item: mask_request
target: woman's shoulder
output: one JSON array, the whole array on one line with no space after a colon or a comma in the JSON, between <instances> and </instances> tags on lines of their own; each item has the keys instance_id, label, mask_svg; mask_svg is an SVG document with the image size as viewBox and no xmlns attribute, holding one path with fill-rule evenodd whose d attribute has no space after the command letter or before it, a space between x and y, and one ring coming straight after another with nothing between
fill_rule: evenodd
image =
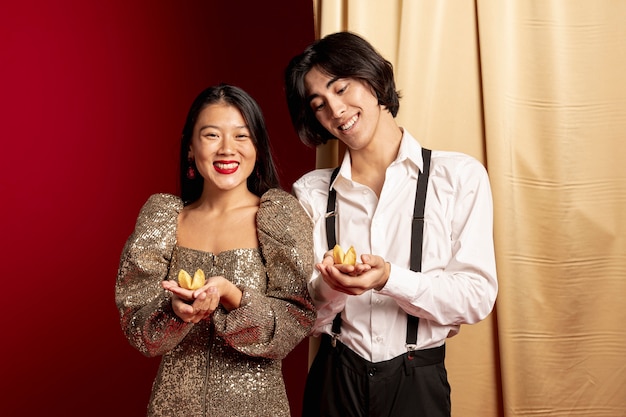
<instances>
[{"instance_id":1,"label":"woman's shoulder","mask_svg":"<svg viewBox=\"0 0 626 417\"><path fill-rule=\"evenodd\" d=\"M139 215L138 222L151 222L149 223L165 221L167 222L177 218L178 215L183 208L183 203L180 197L171 194L163 193L157 193L149 196L148 198L142 207Z\"/></svg>"},{"instance_id":2,"label":"woman's shoulder","mask_svg":"<svg viewBox=\"0 0 626 417\"><path fill-rule=\"evenodd\" d=\"M258 215L261 216L272 215L272 216L282 212L289 215L294 214L294 211L298 212L302 210L302 207L295 196L282 189L276 188L272 188L265 192L261 197Z\"/></svg>"},{"instance_id":3,"label":"woman's shoulder","mask_svg":"<svg viewBox=\"0 0 626 417\"><path fill-rule=\"evenodd\" d=\"M294 196L286 191L282 189L278 188L271 188L262 195L260 201L261 205L289 204L296 200Z\"/></svg>"},{"instance_id":4,"label":"woman's shoulder","mask_svg":"<svg viewBox=\"0 0 626 417\"><path fill-rule=\"evenodd\" d=\"M292 195L284 190L276 189L271 189L262 195L260 205L257 214L257 228L260 246L262 251L267 254L268 248L302 248L308 245L312 245L312 229L313 225L311 220L297 199Z\"/></svg>"},{"instance_id":5,"label":"woman's shoulder","mask_svg":"<svg viewBox=\"0 0 626 417\"><path fill-rule=\"evenodd\" d=\"M295 222L299 223L311 221L296 197L282 189L274 188L264 193L261 197L260 204L257 217L259 228L268 227L269 225L286 224Z\"/></svg>"},{"instance_id":6,"label":"woman's shoulder","mask_svg":"<svg viewBox=\"0 0 626 417\"><path fill-rule=\"evenodd\" d=\"M172 194L164 193L156 193L149 196L143 206L142 210L175 210L180 211L183 207L183 203L180 197L176 196Z\"/></svg>"},{"instance_id":7,"label":"woman's shoulder","mask_svg":"<svg viewBox=\"0 0 626 417\"><path fill-rule=\"evenodd\" d=\"M170 194L160 193L149 196L141 208L136 220L134 231L129 238L127 243L127 247L132 253L136 250L140 252L144 249L149 247L163 249L166 253L170 253L170 248L174 245L176 234L178 213L182 210L183 204L180 198Z\"/></svg>"}]
</instances>

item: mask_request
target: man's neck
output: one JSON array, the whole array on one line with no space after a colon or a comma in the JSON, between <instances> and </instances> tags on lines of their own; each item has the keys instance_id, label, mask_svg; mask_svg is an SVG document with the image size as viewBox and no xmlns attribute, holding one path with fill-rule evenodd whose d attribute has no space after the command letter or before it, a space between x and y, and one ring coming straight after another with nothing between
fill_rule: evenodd
<instances>
[{"instance_id":1,"label":"man's neck","mask_svg":"<svg viewBox=\"0 0 626 417\"><path fill-rule=\"evenodd\" d=\"M350 150L352 179L357 182L369 186L379 197L385 178L386 168L396 159L402 139L403 133L393 117L388 112L388 117L381 119L381 124L374 138L366 148L355 151Z\"/></svg>"}]
</instances>

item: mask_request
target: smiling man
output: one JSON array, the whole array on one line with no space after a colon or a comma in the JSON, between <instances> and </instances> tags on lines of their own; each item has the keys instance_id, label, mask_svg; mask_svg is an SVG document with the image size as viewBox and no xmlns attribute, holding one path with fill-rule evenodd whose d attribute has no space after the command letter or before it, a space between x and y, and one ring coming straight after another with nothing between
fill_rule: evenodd
<instances>
[{"instance_id":1,"label":"smiling man","mask_svg":"<svg viewBox=\"0 0 626 417\"><path fill-rule=\"evenodd\" d=\"M493 235L493 210L490 183L485 169L475 158L456 152L431 151L422 147L411 134L396 123L399 101L392 66L366 40L350 32L339 32L318 40L292 59L285 71L286 96L294 128L304 143L314 147L336 138L345 144L347 150L338 169L319 169L305 175L293 185L293 191L314 222L315 255L318 262L309 282L309 289L318 311L312 335L322 337L320 348L310 370L305 390L303 416L410 416L447 417L451 415L450 392L445 365L445 339L458 333L461 325L475 323L487 317L495 303L497 288ZM336 243L346 248L353 246L361 259L356 265L334 264L332 249Z\"/></svg>"}]
</instances>

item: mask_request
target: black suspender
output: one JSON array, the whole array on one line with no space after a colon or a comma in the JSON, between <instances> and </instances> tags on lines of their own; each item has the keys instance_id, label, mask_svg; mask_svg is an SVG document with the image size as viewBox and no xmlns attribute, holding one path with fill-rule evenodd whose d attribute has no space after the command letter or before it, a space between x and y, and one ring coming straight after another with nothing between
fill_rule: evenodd
<instances>
[{"instance_id":1,"label":"black suspender","mask_svg":"<svg viewBox=\"0 0 626 417\"><path fill-rule=\"evenodd\" d=\"M336 206L336 192L332 186L333 183L339 171L340 167L336 167L331 174L329 185L329 192L327 205L326 220L327 243L330 250L336 245L336 232L335 228ZM341 330L341 313L338 313L335 317L333 321L331 330L332 334L332 342L333 348L336 344L336 339Z\"/></svg>"},{"instance_id":2,"label":"black suspender","mask_svg":"<svg viewBox=\"0 0 626 417\"><path fill-rule=\"evenodd\" d=\"M431 150L422 147L423 162L424 166L423 171L419 173L416 194L412 224L411 251L410 269L417 272L421 272L422 254L423 228L424 224L424 211L430 166L430 162ZM329 192L326 217L326 222L327 242L330 250L335 246L336 242L335 220L336 214L336 193L332 185L339 171L339 166L332 173L329 184ZM408 315L407 320L407 330L406 341L407 349L411 351L416 349L419 318L414 316ZM332 329L333 345L341 330L341 313L338 313L333 321Z\"/></svg>"},{"instance_id":3,"label":"black suspender","mask_svg":"<svg viewBox=\"0 0 626 417\"><path fill-rule=\"evenodd\" d=\"M410 269L416 272L421 272L422 260L422 250L425 202L430 168L430 159L431 151L422 147L423 165L423 172L419 172L412 224L411 251ZM415 350L417 346L417 335L419 318L414 316L408 315L407 320L407 330L406 343L408 350Z\"/></svg>"},{"instance_id":4,"label":"black suspender","mask_svg":"<svg viewBox=\"0 0 626 417\"><path fill-rule=\"evenodd\" d=\"M326 222L327 242L329 249L333 249L336 244L335 222L336 212L336 191L331 187L339 171L340 167L336 167L333 171L330 178L329 187L328 204L327 202Z\"/></svg>"}]
</instances>

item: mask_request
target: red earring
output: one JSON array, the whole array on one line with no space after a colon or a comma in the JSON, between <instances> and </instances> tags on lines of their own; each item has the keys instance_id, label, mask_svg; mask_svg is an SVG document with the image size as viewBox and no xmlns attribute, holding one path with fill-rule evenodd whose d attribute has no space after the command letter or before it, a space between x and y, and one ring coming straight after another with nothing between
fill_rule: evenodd
<instances>
[{"instance_id":1,"label":"red earring","mask_svg":"<svg viewBox=\"0 0 626 417\"><path fill-rule=\"evenodd\" d=\"M196 173L194 168L193 165L194 162L192 158L190 157L188 160L189 166L187 172L187 178L191 180L194 180L196 177Z\"/></svg>"}]
</instances>

